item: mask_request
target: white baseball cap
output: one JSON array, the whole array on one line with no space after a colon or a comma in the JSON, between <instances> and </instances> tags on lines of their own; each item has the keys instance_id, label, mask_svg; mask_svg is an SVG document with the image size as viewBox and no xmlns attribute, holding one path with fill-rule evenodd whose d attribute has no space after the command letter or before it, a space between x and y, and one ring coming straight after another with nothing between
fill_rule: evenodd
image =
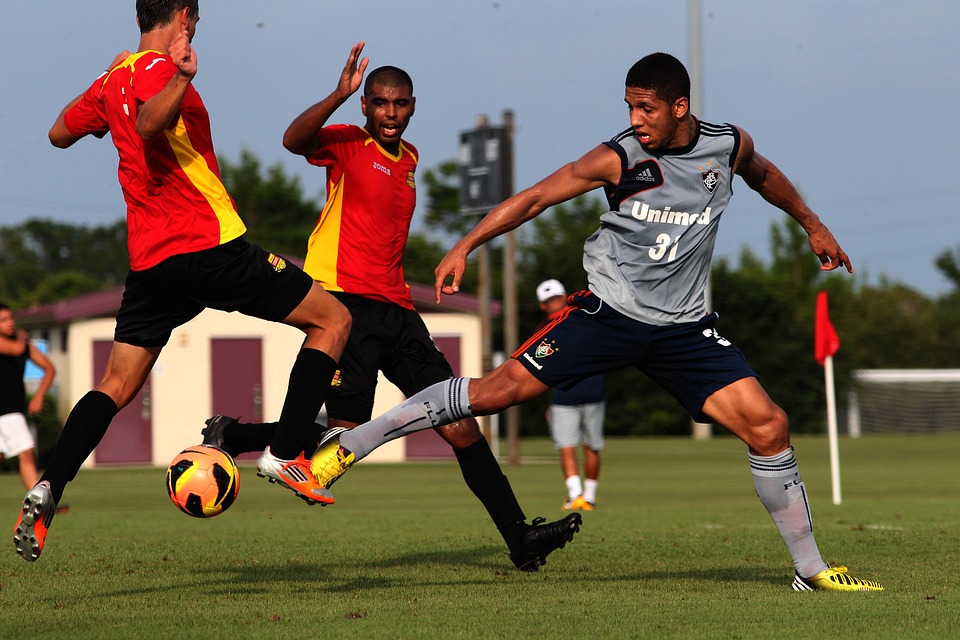
<instances>
[{"instance_id":1,"label":"white baseball cap","mask_svg":"<svg viewBox=\"0 0 960 640\"><path fill-rule=\"evenodd\" d=\"M551 298L558 296L565 296L566 292L563 285L557 279L549 279L539 284L536 290L538 301L541 303Z\"/></svg>"}]
</instances>

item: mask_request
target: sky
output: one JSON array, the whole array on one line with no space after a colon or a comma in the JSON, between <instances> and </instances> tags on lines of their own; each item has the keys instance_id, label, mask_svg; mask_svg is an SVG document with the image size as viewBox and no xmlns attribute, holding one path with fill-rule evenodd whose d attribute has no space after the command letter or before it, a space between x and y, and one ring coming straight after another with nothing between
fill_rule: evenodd
<instances>
[{"instance_id":1,"label":"sky","mask_svg":"<svg viewBox=\"0 0 960 640\"><path fill-rule=\"evenodd\" d=\"M299 179L309 198L322 195L324 174L281 148L282 132L297 113L332 92L353 42L364 40L371 67L389 64L405 68L414 79L417 110L405 137L419 148L421 171L457 156L458 133L474 128L478 114L499 125L504 109L515 113L515 184L519 190L628 127L622 82L629 66L648 53L665 50L689 64L688 4L680 0L416 0L404 3L334 0L202 0L195 45L200 69L194 81L210 113L217 155L235 162L246 147L267 166L279 164ZM857 283L900 282L931 296L947 293L952 287L933 265L939 252L960 247L960 180L951 154L960 147L960 38L960 3L955 0L797 0L788 3L765 0L701 0L703 92L701 118L739 125L753 136L758 151L782 169L836 236L854 264ZM67 151L52 148L45 135L64 104L84 90L119 51L138 47L134 0L99 0L95 3L35 0L8 4L0 29L0 127L5 151L0 158L0 225L15 225L33 217L87 225L111 224L124 216L113 147L107 140L84 139ZM770 254L770 225L786 217L738 180L717 240L716 255L734 260L745 246L762 258ZM357 95L336 112L330 122L363 123Z\"/></svg>"}]
</instances>

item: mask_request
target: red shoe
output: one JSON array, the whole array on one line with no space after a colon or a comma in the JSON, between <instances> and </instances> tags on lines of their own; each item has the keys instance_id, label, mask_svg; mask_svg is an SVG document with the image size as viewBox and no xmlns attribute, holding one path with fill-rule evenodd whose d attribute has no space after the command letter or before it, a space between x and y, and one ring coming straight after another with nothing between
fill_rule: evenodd
<instances>
[{"instance_id":1,"label":"red shoe","mask_svg":"<svg viewBox=\"0 0 960 640\"><path fill-rule=\"evenodd\" d=\"M300 497L312 505L318 503L325 505L335 503L334 496L321 484L317 480L311 470L311 462L301 454L293 460L285 460L278 458L272 454L268 446L258 459L258 476L267 478L271 483L278 483L287 488L292 490Z\"/></svg>"}]
</instances>

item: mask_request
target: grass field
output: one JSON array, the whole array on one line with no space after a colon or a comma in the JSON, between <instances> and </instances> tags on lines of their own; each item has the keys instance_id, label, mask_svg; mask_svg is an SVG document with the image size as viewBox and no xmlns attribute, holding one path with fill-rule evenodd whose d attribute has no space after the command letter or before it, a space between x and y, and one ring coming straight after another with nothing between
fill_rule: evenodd
<instances>
[{"instance_id":1,"label":"grass field","mask_svg":"<svg viewBox=\"0 0 960 640\"><path fill-rule=\"evenodd\" d=\"M841 441L843 505L832 506L826 438L796 437L797 456L811 497L819 544L825 560L848 565L852 574L884 582L885 593L796 593L791 590L792 565L776 529L754 495L743 445L728 437L699 442L683 439L610 439L604 453L598 511L584 514L585 525L572 544L554 554L539 574L514 571L498 533L462 481L455 463L356 466L334 489L339 503L328 508L308 507L290 493L267 484L243 466L240 497L228 513L210 520L195 520L178 512L165 497L163 469L83 470L66 495L72 511L55 519L43 557L32 565L17 557L9 540L0 556L0 638L629 638L948 638L960 635L960 472L960 434L923 436L883 436ZM523 441L524 464L504 467L528 515L558 519L565 490L550 445L541 439ZM0 475L0 493L11 533L23 491L15 474Z\"/></svg>"}]
</instances>

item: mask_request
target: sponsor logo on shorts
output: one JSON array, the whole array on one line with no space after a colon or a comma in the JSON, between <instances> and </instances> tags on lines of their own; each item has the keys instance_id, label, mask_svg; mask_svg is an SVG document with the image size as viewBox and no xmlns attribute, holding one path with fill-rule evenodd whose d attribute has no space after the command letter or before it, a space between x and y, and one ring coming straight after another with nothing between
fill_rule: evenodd
<instances>
[{"instance_id":1,"label":"sponsor logo on shorts","mask_svg":"<svg viewBox=\"0 0 960 640\"><path fill-rule=\"evenodd\" d=\"M269 253L268 261L272 266L275 271L279 273L285 269L287 265L285 259L272 253Z\"/></svg>"},{"instance_id":2,"label":"sponsor logo on shorts","mask_svg":"<svg viewBox=\"0 0 960 640\"><path fill-rule=\"evenodd\" d=\"M712 338L716 340L718 344L725 347L731 345L730 341L724 338L714 329L705 329L702 333L707 339Z\"/></svg>"},{"instance_id":3,"label":"sponsor logo on shorts","mask_svg":"<svg viewBox=\"0 0 960 640\"><path fill-rule=\"evenodd\" d=\"M342 383L342 374L340 369L337 369L334 373L331 382L331 387L340 387Z\"/></svg>"}]
</instances>

